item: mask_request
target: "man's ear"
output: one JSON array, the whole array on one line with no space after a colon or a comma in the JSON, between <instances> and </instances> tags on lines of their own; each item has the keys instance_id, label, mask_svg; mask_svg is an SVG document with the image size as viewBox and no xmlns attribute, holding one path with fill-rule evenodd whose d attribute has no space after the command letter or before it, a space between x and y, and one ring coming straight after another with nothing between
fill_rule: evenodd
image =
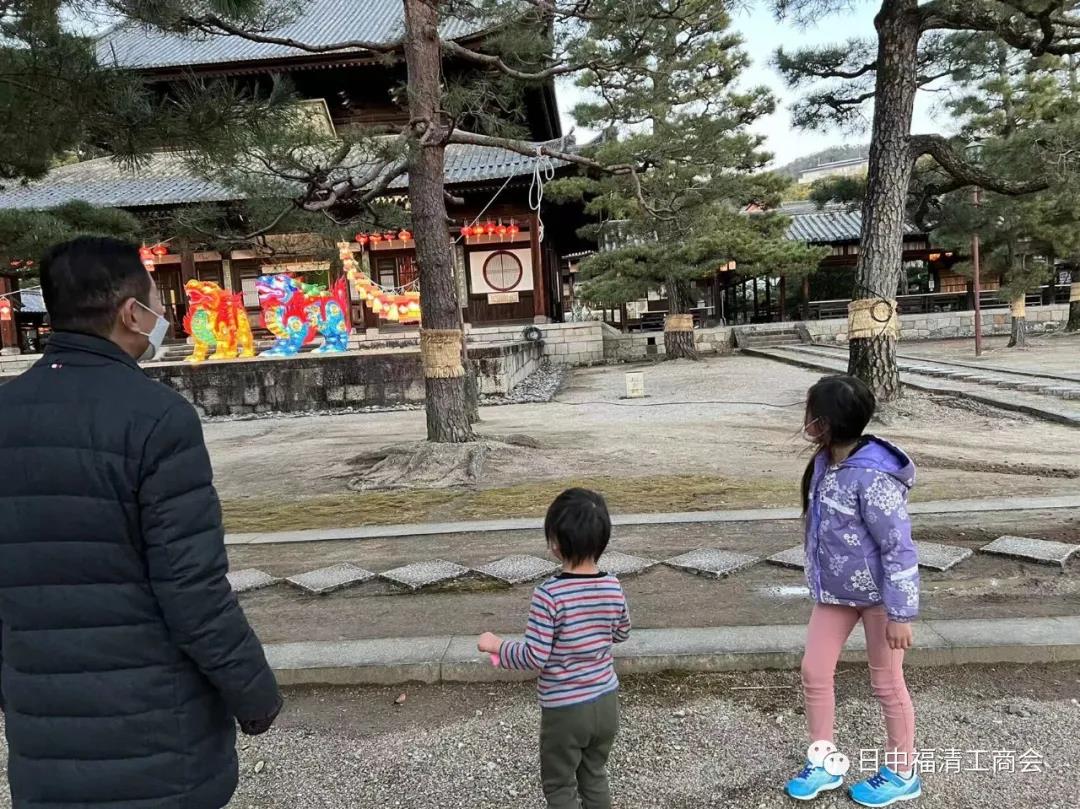
<instances>
[{"instance_id":1,"label":"man's ear","mask_svg":"<svg viewBox=\"0 0 1080 809\"><path fill-rule=\"evenodd\" d=\"M117 325L130 331L137 332L141 331L137 317L137 310L140 308L135 298L128 298L122 302L119 308L117 318Z\"/></svg>"}]
</instances>

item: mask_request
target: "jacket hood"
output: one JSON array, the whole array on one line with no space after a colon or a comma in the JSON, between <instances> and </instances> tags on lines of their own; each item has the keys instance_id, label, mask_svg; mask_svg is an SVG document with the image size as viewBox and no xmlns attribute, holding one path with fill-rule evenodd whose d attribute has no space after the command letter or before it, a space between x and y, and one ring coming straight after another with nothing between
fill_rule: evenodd
<instances>
[{"instance_id":1,"label":"jacket hood","mask_svg":"<svg viewBox=\"0 0 1080 809\"><path fill-rule=\"evenodd\" d=\"M914 485L916 472L915 464L904 451L886 440L873 436L867 436L867 441L841 464L841 468L850 468L871 469L888 474L909 489Z\"/></svg>"}]
</instances>

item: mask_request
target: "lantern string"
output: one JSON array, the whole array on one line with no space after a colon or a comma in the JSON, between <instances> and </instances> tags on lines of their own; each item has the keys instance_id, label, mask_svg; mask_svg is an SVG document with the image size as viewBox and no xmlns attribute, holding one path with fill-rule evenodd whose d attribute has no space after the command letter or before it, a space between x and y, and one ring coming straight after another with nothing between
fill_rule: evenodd
<instances>
[{"instance_id":1,"label":"lantern string","mask_svg":"<svg viewBox=\"0 0 1080 809\"><path fill-rule=\"evenodd\" d=\"M503 184L488 201L482 209L467 226L471 228L476 226L479 221L506 188L514 177L512 176L506 178ZM459 234L457 238L454 240L454 244L458 244L464 237L464 234Z\"/></svg>"}]
</instances>

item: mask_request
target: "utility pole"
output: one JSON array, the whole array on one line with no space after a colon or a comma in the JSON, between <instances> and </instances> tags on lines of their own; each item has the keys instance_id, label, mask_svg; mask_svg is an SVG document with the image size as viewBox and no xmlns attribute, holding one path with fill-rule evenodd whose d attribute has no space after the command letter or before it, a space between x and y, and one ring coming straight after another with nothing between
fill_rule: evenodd
<instances>
[{"instance_id":1,"label":"utility pole","mask_svg":"<svg viewBox=\"0 0 1080 809\"><path fill-rule=\"evenodd\" d=\"M977 230L972 235L972 251L973 273L974 303L975 357L981 356L982 350L981 288L980 273L980 245L979 236ZM977 186L973 193L973 200L976 210L981 206L981 191Z\"/></svg>"}]
</instances>

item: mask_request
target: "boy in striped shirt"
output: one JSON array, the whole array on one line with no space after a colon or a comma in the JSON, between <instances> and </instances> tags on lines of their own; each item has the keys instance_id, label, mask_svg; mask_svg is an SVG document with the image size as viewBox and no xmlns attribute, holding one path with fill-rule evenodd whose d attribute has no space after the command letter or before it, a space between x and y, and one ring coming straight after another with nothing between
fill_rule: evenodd
<instances>
[{"instance_id":1,"label":"boy in striped shirt","mask_svg":"<svg viewBox=\"0 0 1080 809\"><path fill-rule=\"evenodd\" d=\"M562 563L563 570L534 589L524 642L508 641L488 632L479 637L478 650L491 655L493 664L507 669L539 670L538 693L541 709L541 773L548 809L610 809L611 803L606 770L608 756L618 729L618 680L613 667L612 646L629 638L630 622L626 601L618 579L599 570L597 563L609 542L612 524L603 498L598 494L584 489L568 489L553 502L546 515L545 530L549 549Z\"/></svg>"}]
</instances>

